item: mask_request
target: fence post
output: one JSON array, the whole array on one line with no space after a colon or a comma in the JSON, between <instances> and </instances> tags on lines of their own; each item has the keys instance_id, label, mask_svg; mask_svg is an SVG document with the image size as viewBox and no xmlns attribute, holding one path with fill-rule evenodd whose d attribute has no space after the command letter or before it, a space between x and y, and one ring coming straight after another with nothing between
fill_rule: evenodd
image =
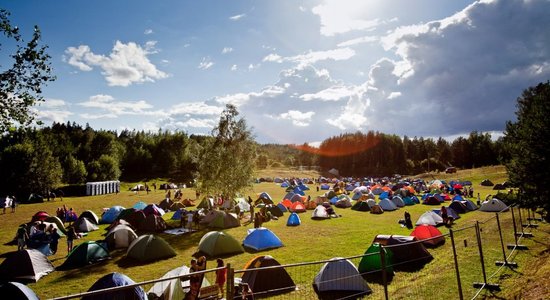
<instances>
[{"instance_id":1,"label":"fence post","mask_svg":"<svg viewBox=\"0 0 550 300\"><path fill-rule=\"evenodd\" d=\"M502 233L501 228L499 217L499 213L497 212L495 213L496 217L497 223L500 240L501 247L503 255L504 261L497 261L496 260L495 265L500 266L505 265L503 266L507 266L511 268L516 268L518 267L517 263L513 262L508 262L507 260Z\"/></svg>"},{"instance_id":2,"label":"fence post","mask_svg":"<svg viewBox=\"0 0 550 300\"><path fill-rule=\"evenodd\" d=\"M491 284L487 283L487 279L486 272L484 264L484 259L482 247L480 230L479 225L479 221L476 221L475 227L476 231L476 236L478 248L483 276L483 283L480 283L474 282L473 285L474 288L478 288L487 289L491 291L499 291L501 287L497 284Z\"/></svg>"},{"instance_id":3,"label":"fence post","mask_svg":"<svg viewBox=\"0 0 550 300\"><path fill-rule=\"evenodd\" d=\"M460 300L463 300L463 294L461 284L457 255L455 243L453 230L449 228L450 237L452 246L455 269L458 287L459 297Z\"/></svg>"},{"instance_id":4,"label":"fence post","mask_svg":"<svg viewBox=\"0 0 550 300\"><path fill-rule=\"evenodd\" d=\"M385 249L383 245L380 245L380 255L382 271L382 277L384 288L385 299L388 300L389 298L387 284L387 277L386 264L385 253Z\"/></svg>"},{"instance_id":5,"label":"fence post","mask_svg":"<svg viewBox=\"0 0 550 300\"><path fill-rule=\"evenodd\" d=\"M508 249L527 250L528 248L527 246L523 245L518 245L518 236L519 236L523 235L517 232L517 230L515 216L514 212L514 208L515 207L511 206L511 210L513 223L514 235L515 243L513 244L508 244L507 247Z\"/></svg>"},{"instance_id":6,"label":"fence post","mask_svg":"<svg viewBox=\"0 0 550 300\"><path fill-rule=\"evenodd\" d=\"M227 273L226 280L226 299L233 299L234 297L234 269L232 268L230 263L227 263L226 267L227 269L226 275Z\"/></svg>"}]
</instances>

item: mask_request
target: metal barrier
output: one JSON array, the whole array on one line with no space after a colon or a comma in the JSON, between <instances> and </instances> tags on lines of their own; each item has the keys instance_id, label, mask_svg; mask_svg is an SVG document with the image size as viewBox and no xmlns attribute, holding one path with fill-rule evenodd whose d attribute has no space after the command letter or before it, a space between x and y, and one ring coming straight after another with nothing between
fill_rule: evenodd
<instances>
[{"instance_id":1,"label":"metal barrier","mask_svg":"<svg viewBox=\"0 0 550 300\"><path fill-rule=\"evenodd\" d=\"M146 291L156 283L175 280L179 283L188 282L192 275L201 274L210 285L216 285L216 271L225 268L227 272L226 285L218 290L218 287L203 288L197 299L257 299L261 298L280 299L383 299L406 298L437 299L444 298L475 299L487 291L493 292L501 289L497 281L504 270L517 268L518 264L513 261L518 252L528 248L520 243L525 239L534 236L529 230L538 226L534 211L509 206L506 210L489 215L486 219L474 222L457 229L450 229L448 234L443 235L444 243L451 243L448 247L429 248L427 257L419 254L429 241L443 238L438 236L425 240L399 244L388 244L380 243L378 251L350 257L282 265L274 264L264 265L260 262L249 264L244 269L236 270L229 265L222 268L211 269L189 274L168 277L117 287L54 298L56 300L63 300L105 294L141 286ZM329 294L323 292L319 287L350 284L352 282L366 282L370 288L369 292L343 293L333 292ZM363 259L374 260L380 267L359 273L350 271L349 264L358 270ZM315 278L326 265L333 269L333 276ZM261 287L250 287L242 282L258 284L267 275L268 281ZM434 285L425 284L419 285L414 282L420 277L428 279L422 282L431 282L429 278L433 278ZM249 298L243 298L243 294L249 294ZM415 254L407 257L407 252ZM342 265L342 270L334 270ZM445 285L442 290L442 281ZM487 245L499 245L491 247Z\"/></svg>"}]
</instances>

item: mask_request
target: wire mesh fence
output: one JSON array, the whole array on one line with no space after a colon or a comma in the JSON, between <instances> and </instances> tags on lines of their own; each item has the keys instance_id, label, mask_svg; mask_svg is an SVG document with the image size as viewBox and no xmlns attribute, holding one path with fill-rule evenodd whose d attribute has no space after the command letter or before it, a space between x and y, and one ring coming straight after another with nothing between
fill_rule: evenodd
<instances>
[{"instance_id":1,"label":"wire mesh fence","mask_svg":"<svg viewBox=\"0 0 550 300\"><path fill-rule=\"evenodd\" d=\"M141 286L151 299L158 297L164 299L329 299L439 299L444 298L475 299L485 291L499 289L498 282L505 269L517 267L514 260L515 255L525 247L520 243L530 236L529 230L537 225L534 212L516 207L510 207L503 211L484 214L485 219L463 224L462 228L451 228L448 234L418 240L412 236L378 235L366 252L353 257L335 258L319 261L282 265L269 255L258 256L241 269L235 269L230 266L202 271L198 273L185 273L167 274L164 278L92 292L92 295L113 293L119 290ZM227 279L223 286L218 285L216 272L223 268L227 274ZM202 285L193 291L193 274L200 274ZM88 294L84 293L54 299L66 299L79 298ZM431 281L435 284L424 284Z\"/></svg>"}]
</instances>

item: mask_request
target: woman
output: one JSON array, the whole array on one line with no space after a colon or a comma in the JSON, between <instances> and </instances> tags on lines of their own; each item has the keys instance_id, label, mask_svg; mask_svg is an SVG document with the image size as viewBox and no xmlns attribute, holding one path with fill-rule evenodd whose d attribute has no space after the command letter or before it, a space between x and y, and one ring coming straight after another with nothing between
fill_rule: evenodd
<instances>
[{"instance_id":1,"label":"woman","mask_svg":"<svg viewBox=\"0 0 550 300\"><path fill-rule=\"evenodd\" d=\"M219 258L215 261L217 261L217 265L216 276L216 283L219 289L221 294L221 298L223 298L224 294L224 287L226 280L226 273L227 269L224 267L224 263L222 259Z\"/></svg>"}]
</instances>

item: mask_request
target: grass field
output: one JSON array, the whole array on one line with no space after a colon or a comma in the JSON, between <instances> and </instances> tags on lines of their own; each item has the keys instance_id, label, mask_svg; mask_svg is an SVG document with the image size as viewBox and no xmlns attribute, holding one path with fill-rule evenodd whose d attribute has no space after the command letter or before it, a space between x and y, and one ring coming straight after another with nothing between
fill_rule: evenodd
<instances>
[{"instance_id":1,"label":"grass field","mask_svg":"<svg viewBox=\"0 0 550 300\"><path fill-rule=\"evenodd\" d=\"M345 209L335 209L343 217L324 221L310 220L311 211L301 214L302 225L295 227L286 227L286 216L263 224L270 229L284 242L284 247L259 253L245 253L225 258L236 270L242 269L246 262L258 255L270 254L282 264L325 260L335 257L349 257L363 254L377 234L392 234L409 235L411 231L396 223L403 218L404 209L377 215ZM147 264L138 264L125 258L125 251L115 251L111 253L112 259L106 262L75 270L53 272L36 283L28 285L42 299L57 297L86 291L98 279L109 272L119 272L125 274L137 282L158 278L171 269L189 263L200 239L209 229L205 229L195 233L177 236L159 233L179 253L176 257ZM130 208L137 202L158 203L164 198L164 191L134 193L127 190L134 183L124 183L121 193L117 194L63 199L39 204L19 205L16 213L0 214L1 260L10 252L16 250L16 246L5 245L14 237L18 224L29 222L35 212L43 210L54 216L57 207L64 205L71 207L78 213L88 209L100 215L103 208L119 205ZM453 285L457 284L449 259L435 259L419 271L411 274L398 274L390 287L393 298L408 298L410 291L403 282L406 277L414 278L414 286L424 286L421 291L423 299L438 299L442 291L440 285L431 287L433 281ZM540 259L547 258L549 229L547 224L541 224L536 235L536 240L525 241L530 247L528 254L519 253L513 257L520 266L519 272L512 272L499 279L504 290L494 296L508 299L523 292L514 284L523 280L519 273L524 273L529 279L531 267ZM503 166L470 170L461 170L456 174L422 174L424 178L454 179L471 180L476 191L482 198L495 192L489 187L481 187L478 183L486 177L496 183L506 181L506 174ZM255 184L249 194L253 199L261 192L268 192L277 204L286 193L284 189L274 183ZM317 177L317 173L282 170L266 170L257 175L264 177ZM454 224L455 228L471 225L477 220L481 221L490 217L487 213L477 211L466 214ZM49 257L55 266L61 265L67 252L64 239L61 239L58 254ZM251 225L223 230L242 242ZM421 205L405 207L411 214L413 222L424 212L435 207ZM85 241L103 239L105 225L101 225L100 230L92 232L82 239L75 240L75 244ZM436 257L447 257L450 252L450 242L430 252ZM484 249L500 251L500 243L491 237ZM170 226L179 227L179 221L170 220L171 212L164 216ZM184 189L184 198L195 198L194 189ZM465 265L461 273L477 272L476 267ZM306 277L313 279L317 270L304 270ZM321 194L312 185L308 194L314 197ZM215 261L209 259L208 268L214 267ZM442 227L441 231L446 234L449 230ZM453 293L448 298L458 298ZM545 291L544 285L538 290ZM378 299L384 295L373 296ZM490 298L493 294L485 294Z\"/></svg>"}]
</instances>

